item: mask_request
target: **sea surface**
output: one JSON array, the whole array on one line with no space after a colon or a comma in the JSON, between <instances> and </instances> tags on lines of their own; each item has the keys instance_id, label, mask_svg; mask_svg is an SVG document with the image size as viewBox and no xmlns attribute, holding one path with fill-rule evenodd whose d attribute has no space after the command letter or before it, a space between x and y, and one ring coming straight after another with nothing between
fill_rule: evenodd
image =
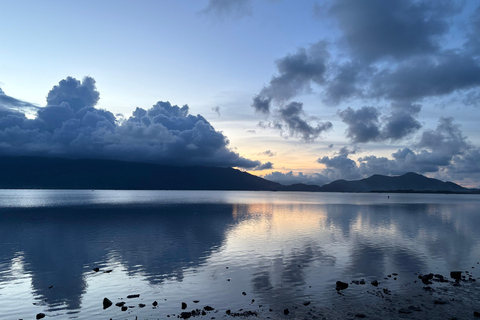
<instances>
[{"instance_id":1,"label":"sea surface","mask_svg":"<svg viewBox=\"0 0 480 320\"><path fill-rule=\"evenodd\" d=\"M307 193L301 192L183 191L45 190L0 190L0 319L35 319L36 314L45 313L47 319L166 319L209 306L214 308L195 318L228 319L237 314L260 319L353 319L364 315L368 319L406 318L411 319L473 319L475 310L480 312L480 195ZM462 271L463 279L457 282L449 276L451 271ZM425 283L418 277L430 273L438 275ZM349 284L347 289L335 290L339 280ZM114 305L103 309L103 298L108 298ZM126 311L115 305L125 301ZM370 283L374 279L379 282L378 288ZM188 306L182 310L182 301Z\"/></svg>"}]
</instances>

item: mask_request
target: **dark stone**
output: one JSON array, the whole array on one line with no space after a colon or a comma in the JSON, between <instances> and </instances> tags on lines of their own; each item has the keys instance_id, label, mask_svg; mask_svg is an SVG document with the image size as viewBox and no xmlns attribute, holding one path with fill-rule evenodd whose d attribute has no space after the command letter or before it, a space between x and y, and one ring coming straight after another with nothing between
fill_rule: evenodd
<instances>
[{"instance_id":1,"label":"dark stone","mask_svg":"<svg viewBox=\"0 0 480 320\"><path fill-rule=\"evenodd\" d=\"M36 318L37 320L40 319L44 318L46 315L43 313L38 313L36 316Z\"/></svg>"},{"instance_id":2,"label":"dark stone","mask_svg":"<svg viewBox=\"0 0 480 320\"><path fill-rule=\"evenodd\" d=\"M113 305L112 301L111 301L107 298L105 297L103 300L103 309L106 309Z\"/></svg>"},{"instance_id":3,"label":"dark stone","mask_svg":"<svg viewBox=\"0 0 480 320\"><path fill-rule=\"evenodd\" d=\"M311 305L309 304L312 302L309 301L307 301L302 304L305 306Z\"/></svg>"},{"instance_id":4,"label":"dark stone","mask_svg":"<svg viewBox=\"0 0 480 320\"><path fill-rule=\"evenodd\" d=\"M246 293L247 292L242 292L242 296L243 294L245 297Z\"/></svg>"},{"instance_id":5,"label":"dark stone","mask_svg":"<svg viewBox=\"0 0 480 320\"><path fill-rule=\"evenodd\" d=\"M119 302L115 304L117 307L121 307L125 305L125 302Z\"/></svg>"},{"instance_id":6,"label":"dark stone","mask_svg":"<svg viewBox=\"0 0 480 320\"><path fill-rule=\"evenodd\" d=\"M199 303L199 300L194 300L193 303Z\"/></svg>"},{"instance_id":7,"label":"dark stone","mask_svg":"<svg viewBox=\"0 0 480 320\"><path fill-rule=\"evenodd\" d=\"M355 314L355 317L360 318L366 318L366 315L364 314L358 313L360 314Z\"/></svg>"},{"instance_id":8,"label":"dark stone","mask_svg":"<svg viewBox=\"0 0 480 320\"><path fill-rule=\"evenodd\" d=\"M231 314L231 310L226 310L226 314L229 315Z\"/></svg>"},{"instance_id":9,"label":"dark stone","mask_svg":"<svg viewBox=\"0 0 480 320\"><path fill-rule=\"evenodd\" d=\"M211 311L215 310L213 307L209 306L205 306L204 309L206 311Z\"/></svg>"},{"instance_id":10,"label":"dark stone","mask_svg":"<svg viewBox=\"0 0 480 320\"><path fill-rule=\"evenodd\" d=\"M128 307L126 306L122 306L121 309L121 311L127 311L128 309Z\"/></svg>"},{"instance_id":11,"label":"dark stone","mask_svg":"<svg viewBox=\"0 0 480 320\"><path fill-rule=\"evenodd\" d=\"M128 295L127 298L129 299L133 298L137 298L140 297L140 294L131 294L133 295Z\"/></svg>"},{"instance_id":12,"label":"dark stone","mask_svg":"<svg viewBox=\"0 0 480 320\"><path fill-rule=\"evenodd\" d=\"M107 270L103 272L105 273L110 273L114 270L109 269L111 270Z\"/></svg>"},{"instance_id":13,"label":"dark stone","mask_svg":"<svg viewBox=\"0 0 480 320\"><path fill-rule=\"evenodd\" d=\"M206 311L204 310L203 309L201 313L203 316L206 315Z\"/></svg>"},{"instance_id":14,"label":"dark stone","mask_svg":"<svg viewBox=\"0 0 480 320\"><path fill-rule=\"evenodd\" d=\"M359 285L365 285L365 280L363 279L361 279L359 283L361 284Z\"/></svg>"},{"instance_id":15,"label":"dark stone","mask_svg":"<svg viewBox=\"0 0 480 320\"><path fill-rule=\"evenodd\" d=\"M476 317L480 317L480 312L474 311L474 316Z\"/></svg>"},{"instance_id":16,"label":"dark stone","mask_svg":"<svg viewBox=\"0 0 480 320\"><path fill-rule=\"evenodd\" d=\"M442 305L446 304L447 302L443 300L441 300L437 299L439 300L434 300L434 304L437 305L437 304Z\"/></svg>"},{"instance_id":17,"label":"dark stone","mask_svg":"<svg viewBox=\"0 0 480 320\"><path fill-rule=\"evenodd\" d=\"M462 272L460 271L451 271L450 273L450 277L456 280L457 281L461 280L462 276Z\"/></svg>"},{"instance_id":18,"label":"dark stone","mask_svg":"<svg viewBox=\"0 0 480 320\"><path fill-rule=\"evenodd\" d=\"M287 308L285 309L284 310L284 315L288 315L289 313L289 309Z\"/></svg>"},{"instance_id":19,"label":"dark stone","mask_svg":"<svg viewBox=\"0 0 480 320\"><path fill-rule=\"evenodd\" d=\"M182 310L183 310L187 308L187 304L184 302L182 302L181 305Z\"/></svg>"},{"instance_id":20,"label":"dark stone","mask_svg":"<svg viewBox=\"0 0 480 320\"><path fill-rule=\"evenodd\" d=\"M337 291L347 289L348 287L348 283L343 282L341 281L337 281L336 284L336 289Z\"/></svg>"},{"instance_id":21,"label":"dark stone","mask_svg":"<svg viewBox=\"0 0 480 320\"><path fill-rule=\"evenodd\" d=\"M419 275L418 278L422 280L422 283L426 285L431 284L432 284L431 280L432 280L434 276L431 272L430 274L424 275Z\"/></svg>"},{"instance_id":22,"label":"dark stone","mask_svg":"<svg viewBox=\"0 0 480 320\"><path fill-rule=\"evenodd\" d=\"M140 308L144 308L146 305L142 303L140 303L139 306Z\"/></svg>"},{"instance_id":23,"label":"dark stone","mask_svg":"<svg viewBox=\"0 0 480 320\"><path fill-rule=\"evenodd\" d=\"M97 267L96 267L92 269L94 270L92 271L99 272L100 269Z\"/></svg>"},{"instance_id":24,"label":"dark stone","mask_svg":"<svg viewBox=\"0 0 480 320\"><path fill-rule=\"evenodd\" d=\"M372 282L371 280L371 284L376 287L379 285L378 281L377 280L373 280Z\"/></svg>"},{"instance_id":25,"label":"dark stone","mask_svg":"<svg viewBox=\"0 0 480 320\"><path fill-rule=\"evenodd\" d=\"M157 303L159 302L155 301L151 304L155 307L159 304Z\"/></svg>"},{"instance_id":26,"label":"dark stone","mask_svg":"<svg viewBox=\"0 0 480 320\"><path fill-rule=\"evenodd\" d=\"M180 318L185 319L187 319L191 317L192 316L191 312L183 312L180 314Z\"/></svg>"}]
</instances>

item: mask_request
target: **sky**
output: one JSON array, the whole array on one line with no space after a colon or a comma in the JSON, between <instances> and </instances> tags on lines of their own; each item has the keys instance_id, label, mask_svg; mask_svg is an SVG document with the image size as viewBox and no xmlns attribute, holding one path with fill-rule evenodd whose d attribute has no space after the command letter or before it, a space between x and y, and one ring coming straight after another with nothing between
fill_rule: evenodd
<instances>
[{"instance_id":1,"label":"sky","mask_svg":"<svg viewBox=\"0 0 480 320\"><path fill-rule=\"evenodd\" d=\"M235 167L283 184L302 183L322 185L336 179L360 179L374 174L399 175L410 171L472 187L480 187L480 35L480 3L475 0L456 1L370 0L263 0L59 1L3 0L0 5L0 155L13 155L108 159L166 164Z\"/></svg>"}]
</instances>

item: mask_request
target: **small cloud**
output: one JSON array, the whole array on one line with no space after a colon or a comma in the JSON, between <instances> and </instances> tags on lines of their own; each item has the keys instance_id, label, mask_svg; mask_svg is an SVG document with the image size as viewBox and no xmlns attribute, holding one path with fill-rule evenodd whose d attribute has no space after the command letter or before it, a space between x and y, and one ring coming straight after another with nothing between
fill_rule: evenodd
<instances>
[{"instance_id":1,"label":"small cloud","mask_svg":"<svg viewBox=\"0 0 480 320\"><path fill-rule=\"evenodd\" d=\"M275 152L270 151L272 150L267 150L258 154L260 155L264 155L270 157L276 156L277 153Z\"/></svg>"},{"instance_id":2,"label":"small cloud","mask_svg":"<svg viewBox=\"0 0 480 320\"><path fill-rule=\"evenodd\" d=\"M218 116L222 115L220 113L220 107L218 106L214 106L216 107L212 107L211 110L216 113L217 113Z\"/></svg>"}]
</instances>

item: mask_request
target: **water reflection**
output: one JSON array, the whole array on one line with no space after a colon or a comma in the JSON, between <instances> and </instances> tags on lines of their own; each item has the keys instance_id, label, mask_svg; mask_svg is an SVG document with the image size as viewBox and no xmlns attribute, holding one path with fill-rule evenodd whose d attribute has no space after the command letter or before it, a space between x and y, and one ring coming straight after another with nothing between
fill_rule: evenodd
<instances>
[{"instance_id":1,"label":"water reflection","mask_svg":"<svg viewBox=\"0 0 480 320\"><path fill-rule=\"evenodd\" d=\"M424 204L415 195L411 204L404 196L387 204L383 195L354 196L350 203L348 195L335 196L333 200L320 199L318 194L266 193L242 193L243 197L230 193L180 192L172 199L169 193L135 192L130 202L111 192L93 196L86 195L84 205L79 205L86 191L80 191L70 206L68 200L74 198L75 192L54 194L43 190L36 197L50 197L41 201L30 194L28 200L14 206L14 193L8 193L9 204L0 209L0 296L10 295L15 281L30 278L32 294L36 302L45 304L45 310L93 310L89 316L101 311L87 305L86 297L93 289L87 285L94 274L93 267L100 267L102 271L118 267L131 277L140 277L149 284L152 296L160 291L167 296L175 291L202 295L221 305L242 307L245 303L234 297L244 290L259 303L278 308L289 303L301 303L306 300L325 306L338 298L331 285L337 280L381 279L395 271L404 277L419 272L436 272L445 274L454 269L464 270L475 265L480 253L478 228L480 224L480 201L474 197L466 202L429 196ZM108 275L119 291L126 291L132 285L114 272ZM181 202L181 194L192 197ZM31 205L39 201L45 204L38 207ZM104 292L95 292L102 298Z\"/></svg>"}]
</instances>

